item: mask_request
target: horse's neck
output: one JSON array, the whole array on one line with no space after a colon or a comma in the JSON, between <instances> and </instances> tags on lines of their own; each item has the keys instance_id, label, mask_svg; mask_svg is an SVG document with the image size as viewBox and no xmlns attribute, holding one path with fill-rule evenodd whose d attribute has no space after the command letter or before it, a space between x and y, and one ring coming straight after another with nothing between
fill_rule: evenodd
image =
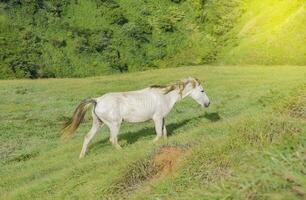
<instances>
[{"instance_id":1,"label":"horse's neck","mask_svg":"<svg viewBox=\"0 0 306 200\"><path fill-rule=\"evenodd\" d=\"M189 95L189 91L184 91L180 92L179 90L174 90L172 91L167 94L170 108L174 108L173 107L175 104L177 102Z\"/></svg>"}]
</instances>

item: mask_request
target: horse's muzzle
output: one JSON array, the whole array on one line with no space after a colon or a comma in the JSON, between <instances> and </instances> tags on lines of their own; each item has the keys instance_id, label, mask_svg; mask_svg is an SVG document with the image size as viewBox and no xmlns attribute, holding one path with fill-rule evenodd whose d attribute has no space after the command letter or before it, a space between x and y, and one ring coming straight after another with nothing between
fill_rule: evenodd
<instances>
[{"instance_id":1,"label":"horse's muzzle","mask_svg":"<svg viewBox=\"0 0 306 200\"><path fill-rule=\"evenodd\" d=\"M209 107L210 103L209 101L208 103L204 103L205 108L206 107Z\"/></svg>"}]
</instances>

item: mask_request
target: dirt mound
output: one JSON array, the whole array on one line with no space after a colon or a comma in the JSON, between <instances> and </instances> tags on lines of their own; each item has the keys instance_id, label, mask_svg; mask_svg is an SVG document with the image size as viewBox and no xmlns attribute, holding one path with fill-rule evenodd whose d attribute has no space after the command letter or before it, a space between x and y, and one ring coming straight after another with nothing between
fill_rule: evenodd
<instances>
[{"instance_id":1,"label":"dirt mound","mask_svg":"<svg viewBox=\"0 0 306 200\"><path fill-rule=\"evenodd\" d=\"M183 154L185 150L183 148L175 147L164 147L159 150L159 151L154 157L153 156L152 163L154 170L157 173L152 177L154 178L158 178L158 177L166 175L170 173L175 169L178 158Z\"/></svg>"},{"instance_id":2,"label":"dirt mound","mask_svg":"<svg viewBox=\"0 0 306 200\"><path fill-rule=\"evenodd\" d=\"M127 195L138 187L146 181L150 181L159 178L163 177L167 175L175 170L178 159L187 151L187 147L183 146L163 146L153 153L148 157L144 159L136 161L130 165L124 175L110 186L104 193L109 195L111 199L111 197L122 196L123 193Z\"/></svg>"},{"instance_id":3,"label":"dirt mound","mask_svg":"<svg viewBox=\"0 0 306 200\"><path fill-rule=\"evenodd\" d=\"M290 116L299 118L306 119L306 95L302 95L295 99L288 107L288 112Z\"/></svg>"}]
</instances>

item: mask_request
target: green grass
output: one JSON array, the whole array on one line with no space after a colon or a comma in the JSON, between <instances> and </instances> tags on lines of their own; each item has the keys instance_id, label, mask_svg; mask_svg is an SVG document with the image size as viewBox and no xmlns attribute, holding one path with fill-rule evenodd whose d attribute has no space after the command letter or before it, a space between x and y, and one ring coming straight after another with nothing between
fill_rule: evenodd
<instances>
[{"instance_id":1,"label":"green grass","mask_svg":"<svg viewBox=\"0 0 306 200\"><path fill-rule=\"evenodd\" d=\"M273 67L251 66L195 66L97 77L82 79L16 80L0 81L0 199L158 199L304 199L306 191L305 165L306 151L306 96L306 68L294 66L277 66ZM152 84L165 84L187 76L195 76L201 80L213 104L207 109L201 109L192 99L186 99L178 103L171 112L166 121L170 136L167 141L161 141L157 144L151 143L155 135L152 122L136 124L124 124L120 131L119 142L123 147L122 151L115 150L108 142L109 131L105 128L96 137L84 159L78 159L84 136L90 127L91 120L89 114L72 139L64 140L60 138L60 126L72 113L78 103L88 97L95 97L111 91L123 91L139 89ZM151 160L166 146L186 149L176 161L176 166L172 172L158 177Z\"/></svg>"},{"instance_id":2,"label":"green grass","mask_svg":"<svg viewBox=\"0 0 306 200\"><path fill-rule=\"evenodd\" d=\"M277 0L269 0L261 1L245 0L245 12L237 24L232 31L238 40L235 42L229 42L230 44L221 51L219 55L219 60L221 63L234 64L252 64L277 65L282 64L301 65L305 65L306 57L306 37L305 33L306 27L306 11L305 2L298 0L285 0L281 1Z\"/></svg>"}]
</instances>

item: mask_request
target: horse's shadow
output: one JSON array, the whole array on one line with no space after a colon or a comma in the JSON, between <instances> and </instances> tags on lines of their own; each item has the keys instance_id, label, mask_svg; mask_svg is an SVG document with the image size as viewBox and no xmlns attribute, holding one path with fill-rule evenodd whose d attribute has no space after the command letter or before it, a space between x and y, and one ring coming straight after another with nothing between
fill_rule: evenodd
<instances>
[{"instance_id":1,"label":"horse's shadow","mask_svg":"<svg viewBox=\"0 0 306 200\"><path fill-rule=\"evenodd\" d=\"M218 112L207 113L207 111L204 115L204 117L211 121L211 122L215 122L220 120L221 118Z\"/></svg>"},{"instance_id":2,"label":"horse's shadow","mask_svg":"<svg viewBox=\"0 0 306 200\"><path fill-rule=\"evenodd\" d=\"M218 112L209 113L205 112L204 114L191 118L187 119L174 123L166 124L167 132L168 132L168 136L174 135L179 132L177 131L176 130L181 128L185 126L190 122L204 118L208 119L209 121L214 122L219 121L221 118ZM119 136L120 140L125 140L127 144L132 144L142 138L149 137L156 134L155 129L153 124L153 122L151 127L146 127L135 132L136 131L129 131ZM108 143L108 138L106 138L96 143L93 148L100 148Z\"/></svg>"}]
</instances>

